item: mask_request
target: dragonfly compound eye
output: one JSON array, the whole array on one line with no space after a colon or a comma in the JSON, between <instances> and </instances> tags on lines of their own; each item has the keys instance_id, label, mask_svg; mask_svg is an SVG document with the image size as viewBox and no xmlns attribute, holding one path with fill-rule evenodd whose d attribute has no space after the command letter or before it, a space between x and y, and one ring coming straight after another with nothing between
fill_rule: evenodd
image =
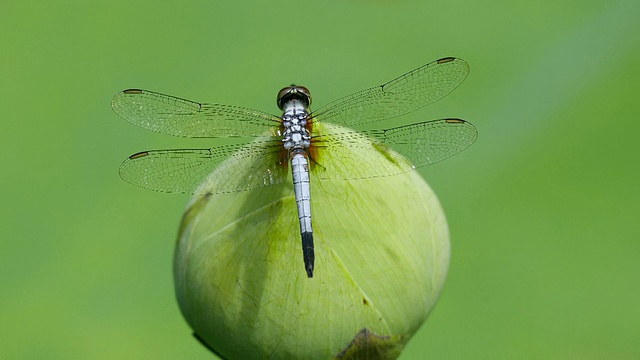
<instances>
[{"instance_id":1,"label":"dragonfly compound eye","mask_svg":"<svg viewBox=\"0 0 640 360\"><path fill-rule=\"evenodd\" d=\"M293 85L284 88L279 91L277 98L277 104L280 109L284 111L284 105L292 100L296 100L301 101L308 108L311 104L311 97L310 92L307 88L303 86L299 86L292 84Z\"/></svg>"}]
</instances>

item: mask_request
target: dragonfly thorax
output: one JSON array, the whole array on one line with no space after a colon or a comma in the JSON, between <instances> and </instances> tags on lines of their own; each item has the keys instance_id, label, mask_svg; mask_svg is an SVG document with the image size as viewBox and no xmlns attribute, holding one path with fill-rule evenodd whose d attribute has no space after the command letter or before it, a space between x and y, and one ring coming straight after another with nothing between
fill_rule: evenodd
<instances>
[{"instance_id":1,"label":"dragonfly thorax","mask_svg":"<svg viewBox=\"0 0 640 360\"><path fill-rule=\"evenodd\" d=\"M310 145L310 134L306 126L309 113L304 103L297 100L292 100L284 104L284 111L282 117L284 132L282 142L286 150L307 149Z\"/></svg>"}]
</instances>

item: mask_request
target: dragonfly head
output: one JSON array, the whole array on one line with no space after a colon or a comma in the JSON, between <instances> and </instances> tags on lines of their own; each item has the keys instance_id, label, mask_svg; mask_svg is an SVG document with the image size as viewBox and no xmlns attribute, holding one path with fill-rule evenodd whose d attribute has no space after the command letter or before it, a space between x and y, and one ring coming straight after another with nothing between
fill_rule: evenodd
<instances>
[{"instance_id":1,"label":"dragonfly head","mask_svg":"<svg viewBox=\"0 0 640 360\"><path fill-rule=\"evenodd\" d=\"M285 104L293 100L297 100L303 103L307 109L311 104L311 97L310 92L307 88L303 86L299 86L292 84L292 85L284 88L279 91L277 98L277 104L280 109L284 111Z\"/></svg>"}]
</instances>

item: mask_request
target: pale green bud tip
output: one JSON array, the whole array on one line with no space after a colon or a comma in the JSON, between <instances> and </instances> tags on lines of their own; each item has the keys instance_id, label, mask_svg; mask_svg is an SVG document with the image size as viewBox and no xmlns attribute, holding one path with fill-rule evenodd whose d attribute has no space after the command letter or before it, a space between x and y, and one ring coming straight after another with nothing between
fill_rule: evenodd
<instances>
[{"instance_id":1,"label":"pale green bud tip","mask_svg":"<svg viewBox=\"0 0 640 360\"><path fill-rule=\"evenodd\" d=\"M315 245L315 268L313 277L308 279L303 260L296 206L290 179L279 185L239 193L195 197L184 215L176 250L174 274L177 297L184 316L197 335L216 352L227 359L392 359L397 357L405 344L426 319L437 299L444 282L449 260L449 235L443 211L435 195L418 173L411 171L400 175L354 180L323 180L312 171L311 178L312 215ZM377 146L352 151L345 147L324 150L321 161L329 163L332 157L365 159L372 156L386 158L390 167L397 166L398 157ZM239 170L238 163L230 162L215 171L244 171L249 177L252 169ZM314 132L341 131L337 127L315 124ZM347 166L355 169L362 164L354 163Z\"/></svg>"}]
</instances>

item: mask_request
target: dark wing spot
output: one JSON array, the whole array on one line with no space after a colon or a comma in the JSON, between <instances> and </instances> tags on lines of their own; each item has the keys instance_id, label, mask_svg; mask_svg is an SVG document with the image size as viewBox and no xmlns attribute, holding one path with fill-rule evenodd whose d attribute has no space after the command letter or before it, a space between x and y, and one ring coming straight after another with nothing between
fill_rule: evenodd
<instances>
[{"instance_id":1,"label":"dark wing spot","mask_svg":"<svg viewBox=\"0 0 640 360\"><path fill-rule=\"evenodd\" d=\"M442 58L436 61L438 62L436 63L440 64L450 62L456 59L453 57L444 57L446 58Z\"/></svg>"},{"instance_id":2,"label":"dark wing spot","mask_svg":"<svg viewBox=\"0 0 640 360\"><path fill-rule=\"evenodd\" d=\"M128 89L123 91L124 94L142 94L143 92L143 90L139 89Z\"/></svg>"},{"instance_id":3,"label":"dark wing spot","mask_svg":"<svg viewBox=\"0 0 640 360\"><path fill-rule=\"evenodd\" d=\"M128 158L132 160L144 157L149 155L149 152L147 151L142 151L144 152L140 152L132 155Z\"/></svg>"}]
</instances>

